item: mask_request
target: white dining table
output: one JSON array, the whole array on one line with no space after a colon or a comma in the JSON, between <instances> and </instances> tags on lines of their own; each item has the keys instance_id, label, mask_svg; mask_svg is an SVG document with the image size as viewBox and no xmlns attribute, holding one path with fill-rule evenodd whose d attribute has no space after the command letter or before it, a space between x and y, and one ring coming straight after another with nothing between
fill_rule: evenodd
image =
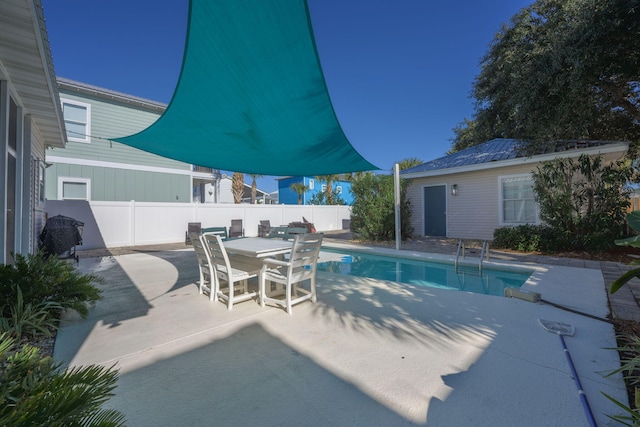
<instances>
[{"instance_id":1,"label":"white dining table","mask_svg":"<svg viewBox=\"0 0 640 427\"><path fill-rule=\"evenodd\" d=\"M237 239L227 240L222 243L227 252L234 254L257 258L263 258L275 256L291 252L293 242L280 239L271 239L255 237L246 237Z\"/></svg>"}]
</instances>

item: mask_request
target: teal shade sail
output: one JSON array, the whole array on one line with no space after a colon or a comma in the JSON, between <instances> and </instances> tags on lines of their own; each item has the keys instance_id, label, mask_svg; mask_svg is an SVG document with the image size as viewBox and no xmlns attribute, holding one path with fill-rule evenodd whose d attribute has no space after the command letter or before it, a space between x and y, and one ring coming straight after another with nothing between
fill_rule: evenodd
<instances>
[{"instance_id":1,"label":"teal shade sail","mask_svg":"<svg viewBox=\"0 0 640 427\"><path fill-rule=\"evenodd\" d=\"M191 0L186 45L180 78L171 101L163 115L148 128L134 135L111 139L139 149L192 164L239 172L266 175L322 175L378 169L359 154L347 139L338 121L329 96L316 48L307 3L303 0Z\"/></svg>"}]
</instances>

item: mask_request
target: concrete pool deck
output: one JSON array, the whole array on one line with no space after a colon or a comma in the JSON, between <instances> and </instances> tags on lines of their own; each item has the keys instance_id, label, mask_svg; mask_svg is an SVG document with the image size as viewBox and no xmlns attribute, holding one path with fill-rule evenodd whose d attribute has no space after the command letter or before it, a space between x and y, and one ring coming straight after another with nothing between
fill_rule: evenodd
<instances>
[{"instance_id":1,"label":"concrete pool deck","mask_svg":"<svg viewBox=\"0 0 640 427\"><path fill-rule=\"evenodd\" d=\"M538 318L573 324L577 334L565 339L599 426L614 425L607 417L621 411L600 393L604 392L626 403L624 384L620 376L604 376L620 365L615 348L614 328L608 323L540 304L514 299L427 288L326 273L318 273L318 304L304 303L294 307L292 317L276 307L263 308L251 301L240 303L230 313L222 303L212 303L197 292L197 269L192 249L132 251L114 256L80 257L79 270L105 276L104 297L84 320L65 320L57 337L54 356L72 365L100 364L121 369L115 396L106 405L124 412L129 426L164 425L327 425L536 426L545 425L584 426L587 420L558 337L540 328ZM602 318L609 313L603 276L598 268L540 264L526 286L549 300ZM499 259L492 251L492 264L510 267L521 263ZM416 250L411 256L432 257Z\"/></svg>"}]
</instances>

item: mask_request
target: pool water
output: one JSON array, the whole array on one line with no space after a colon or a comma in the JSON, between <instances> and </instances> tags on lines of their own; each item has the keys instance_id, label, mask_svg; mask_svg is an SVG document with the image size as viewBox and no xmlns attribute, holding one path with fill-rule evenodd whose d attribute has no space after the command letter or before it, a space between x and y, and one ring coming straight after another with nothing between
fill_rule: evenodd
<instances>
[{"instance_id":1,"label":"pool water","mask_svg":"<svg viewBox=\"0 0 640 427\"><path fill-rule=\"evenodd\" d=\"M470 292L498 296L503 296L505 288L511 287L520 288L531 275L532 271L523 270L517 271L504 271L483 267L480 273L478 266L458 265L457 273L454 264L415 260L347 251L335 251L322 248L317 270L362 277L399 282L413 285Z\"/></svg>"}]
</instances>

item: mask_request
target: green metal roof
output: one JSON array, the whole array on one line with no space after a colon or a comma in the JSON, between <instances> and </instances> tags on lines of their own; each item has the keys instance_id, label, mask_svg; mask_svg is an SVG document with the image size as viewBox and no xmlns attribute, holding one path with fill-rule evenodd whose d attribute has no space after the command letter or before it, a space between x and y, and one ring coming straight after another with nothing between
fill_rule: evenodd
<instances>
[{"instance_id":1,"label":"green metal roof","mask_svg":"<svg viewBox=\"0 0 640 427\"><path fill-rule=\"evenodd\" d=\"M191 0L185 53L180 77L172 99L165 113L152 125L139 133L114 140L143 150L185 162L220 169L264 175L320 175L379 169L364 159L353 147L343 133L332 106L316 49L306 0Z\"/></svg>"}]
</instances>

